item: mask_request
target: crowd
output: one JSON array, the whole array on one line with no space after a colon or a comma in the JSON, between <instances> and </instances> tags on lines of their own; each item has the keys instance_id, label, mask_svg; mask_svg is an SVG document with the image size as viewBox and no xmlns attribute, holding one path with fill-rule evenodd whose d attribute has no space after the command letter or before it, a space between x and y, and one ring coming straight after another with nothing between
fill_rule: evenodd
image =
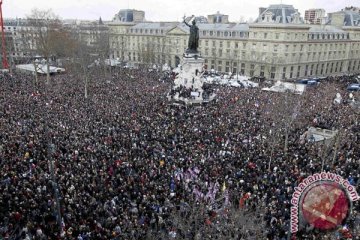
<instances>
[{"instance_id":1,"label":"crowd","mask_svg":"<svg viewBox=\"0 0 360 240\"><path fill-rule=\"evenodd\" d=\"M123 70L106 80L99 74L89 82L88 97L84 97L84 82L79 76L68 74L53 76L48 86L41 77L38 85L34 84L33 77L17 73L11 75L2 75L0 81L0 239L224 239L289 239L290 201L293 189L305 177L324 169L350 179L359 192L360 176L359 165L360 149L360 138L359 116L345 101L339 105L332 102L337 92L346 100L345 82L340 79L331 79L309 89L302 95L288 95L285 99L283 94L262 91L258 88L248 89L221 87L216 91L217 100L204 106L182 107L169 105L166 96L171 88L171 82L160 81L156 77L134 70L130 73ZM338 129L341 134L338 146L325 149L324 145L311 142L302 142L300 136L311 126ZM229 210L249 213L248 217L257 218L259 231L247 231L241 228L229 233L218 228L224 218L231 222ZM341 238L347 237L338 231L325 233L306 226L298 233L299 239L330 239L334 234ZM346 223L353 239L359 239L360 207L356 201ZM174 216L178 210L189 224L189 229L181 228ZM184 209L199 206L195 215L200 217L200 221Z\"/></svg>"}]
</instances>

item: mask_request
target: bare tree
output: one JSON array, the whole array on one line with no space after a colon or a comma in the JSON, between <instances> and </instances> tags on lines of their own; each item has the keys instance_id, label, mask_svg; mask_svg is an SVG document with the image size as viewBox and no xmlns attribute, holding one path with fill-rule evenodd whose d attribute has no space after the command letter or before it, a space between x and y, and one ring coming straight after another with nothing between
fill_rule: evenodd
<instances>
[{"instance_id":1,"label":"bare tree","mask_svg":"<svg viewBox=\"0 0 360 240\"><path fill-rule=\"evenodd\" d=\"M140 57L139 61L144 64L144 67L147 68L155 63L155 54L156 48L154 43L150 42L145 42L144 44L140 45L139 46L139 57Z\"/></svg>"},{"instance_id":2,"label":"bare tree","mask_svg":"<svg viewBox=\"0 0 360 240\"><path fill-rule=\"evenodd\" d=\"M58 35L59 37L58 31L62 28L60 19L50 10L45 10L33 9L28 17L27 17L29 22L32 27L32 31L33 31L31 35L33 39L32 44L35 45L35 50L33 47L32 49L38 52L45 60L47 67L47 72L46 70L47 77L46 83L48 84L50 81L50 70L49 61L51 56L55 53L54 48L57 44L58 45L62 43L58 41Z\"/></svg>"},{"instance_id":3,"label":"bare tree","mask_svg":"<svg viewBox=\"0 0 360 240\"><path fill-rule=\"evenodd\" d=\"M289 145L289 137L294 126L295 121L300 112L303 100L303 96L294 93L287 90L282 93L273 93L277 95L275 101L269 102L267 108L268 113L271 120L268 140L269 144L270 155L269 168L270 169L271 164L275 148L283 147L283 150L286 155Z\"/></svg>"},{"instance_id":4,"label":"bare tree","mask_svg":"<svg viewBox=\"0 0 360 240\"><path fill-rule=\"evenodd\" d=\"M147 236L147 239L215 239L261 239L265 237L263 231L264 227L263 210L260 208L254 211L250 211L245 209L239 209L234 205L220 206L218 208L205 202L195 202L187 203L183 202L179 206L172 208L169 218L163 229L149 229ZM216 200L221 202L221 199Z\"/></svg>"}]
</instances>

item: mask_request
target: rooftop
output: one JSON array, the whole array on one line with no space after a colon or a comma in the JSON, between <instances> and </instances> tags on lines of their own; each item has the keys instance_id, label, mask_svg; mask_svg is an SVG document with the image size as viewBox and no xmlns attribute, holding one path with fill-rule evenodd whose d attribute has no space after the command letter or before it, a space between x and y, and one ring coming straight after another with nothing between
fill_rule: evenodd
<instances>
[{"instance_id":1,"label":"rooftop","mask_svg":"<svg viewBox=\"0 0 360 240\"><path fill-rule=\"evenodd\" d=\"M300 14L297 9L295 9L292 5L280 4L273 4L275 5L271 5L267 8L260 8L260 12L259 16L255 21L255 23L265 23L296 24L303 24L304 22L302 18L301 19Z\"/></svg>"}]
</instances>

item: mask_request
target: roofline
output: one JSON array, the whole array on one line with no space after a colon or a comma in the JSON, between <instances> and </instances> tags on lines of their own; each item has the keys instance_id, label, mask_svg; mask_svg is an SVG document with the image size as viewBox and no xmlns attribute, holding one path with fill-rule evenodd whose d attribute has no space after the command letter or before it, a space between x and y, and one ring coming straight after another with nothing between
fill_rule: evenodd
<instances>
[{"instance_id":1,"label":"roofline","mask_svg":"<svg viewBox=\"0 0 360 240\"><path fill-rule=\"evenodd\" d=\"M279 23L267 23L269 24L263 23L250 23L249 26L251 28L275 28L292 29L310 29L311 27L311 26L304 24L295 24L287 23L283 24Z\"/></svg>"}]
</instances>

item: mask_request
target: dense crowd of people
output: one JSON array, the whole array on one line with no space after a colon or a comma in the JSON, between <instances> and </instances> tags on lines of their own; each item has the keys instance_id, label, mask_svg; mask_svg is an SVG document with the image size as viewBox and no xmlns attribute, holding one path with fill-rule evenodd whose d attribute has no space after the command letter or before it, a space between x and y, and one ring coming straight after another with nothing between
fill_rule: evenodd
<instances>
[{"instance_id":1,"label":"dense crowd of people","mask_svg":"<svg viewBox=\"0 0 360 240\"><path fill-rule=\"evenodd\" d=\"M347 102L346 83L352 79L339 78L326 80L317 86L308 88L303 95L283 94L263 91L259 88L248 89L220 87L216 90L217 100L204 106L189 107L175 106L168 104L166 95L171 88L171 82L158 80L156 76L136 70L122 70L108 79L95 75L89 84L88 97L84 97L84 82L79 76L68 74L53 76L49 85L41 77L38 85L34 84L33 77L18 73L1 76L0 85L0 239L219 239L290 239L290 200L294 188L305 177L322 170L334 172L350 180L358 190L360 182L360 136L359 115ZM321 143L301 141L301 136L311 126L339 130L339 142L328 147ZM259 229L247 230L239 227L234 231L223 231L220 227L223 221L235 221L230 217L232 212L247 212L245 222L254 217ZM305 225L298 234L299 239L329 239L333 236L347 238L341 231L322 232ZM358 201L354 203L346 224L353 239L360 239L360 210ZM182 228L175 216L182 217L190 223L188 229ZM340 104L332 103L336 93L340 93L344 101ZM191 214L190 208L196 208L195 214ZM354 92L354 97L360 100L360 96Z\"/></svg>"}]
</instances>

